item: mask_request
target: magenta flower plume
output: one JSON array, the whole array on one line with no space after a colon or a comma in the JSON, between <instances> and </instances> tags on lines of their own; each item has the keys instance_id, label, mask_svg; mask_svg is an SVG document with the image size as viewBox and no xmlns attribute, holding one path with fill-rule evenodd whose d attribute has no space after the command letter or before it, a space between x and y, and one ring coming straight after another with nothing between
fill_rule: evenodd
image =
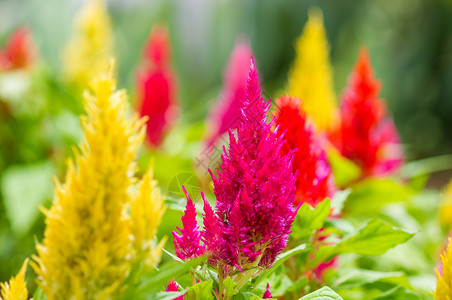
<instances>
[{"instance_id":1,"label":"magenta flower plume","mask_svg":"<svg viewBox=\"0 0 452 300\"><path fill-rule=\"evenodd\" d=\"M182 187L187 199L187 203L185 211L182 220L183 228L176 227L182 233L180 234L174 231L172 233L174 237L174 242L176 255L181 259L185 260L189 260L195 257L202 255L205 251L204 246L200 245L201 240L201 236L196 219L196 211L195 206L192 200L184 187Z\"/></svg>"},{"instance_id":2,"label":"magenta flower plume","mask_svg":"<svg viewBox=\"0 0 452 300\"><path fill-rule=\"evenodd\" d=\"M269 283L267 283L267 287L265 292L264 293L262 298L265 299L271 299L272 297L271 291L270 290Z\"/></svg>"},{"instance_id":3,"label":"magenta flower plume","mask_svg":"<svg viewBox=\"0 0 452 300\"><path fill-rule=\"evenodd\" d=\"M264 268L270 267L279 253L285 248L295 214L295 210L292 204L295 190L295 178L292 173L292 152L282 157L281 151L284 141L275 133L271 131L272 122L267 123L267 113L270 106L268 102L263 101L259 87L256 69L251 58L251 67L247 81L248 85L245 98L242 104L242 120L237 129L237 138L229 131L230 144L228 152L223 148L221 171L216 178L211 171L214 186L214 190L217 200L216 208L217 230L205 228L205 236L218 236L221 251L207 247L207 251L217 252L222 264L242 270L249 267L258 266Z\"/></svg>"},{"instance_id":4,"label":"magenta flower plume","mask_svg":"<svg viewBox=\"0 0 452 300\"><path fill-rule=\"evenodd\" d=\"M312 125L307 122L305 111L300 111L301 101L297 98L289 96L283 96L276 100L277 106L277 111L275 115L275 124L278 128L278 136L284 132L283 138L285 142L281 152L286 155L291 151L295 151L293 162L293 172L297 173L296 182L296 189L295 204L308 203L314 207L327 197L331 198L334 194L335 187L331 169L328 163L325 152L320 146L320 142L318 138L315 134L315 130Z\"/></svg>"},{"instance_id":5,"label":"magenta flower plume","mask_svg":"<svg viewBox=\"0 0 452 300\"><path fill-rule=\"evenodd\" d=\"M170 67L169 59L170 57L170 50L168 33L165 27L159 26L154 28L150 36L148 44L145 49L143 65L144 67L137 75L137 92L140 115L148 117L146 130L147 138L150 144L155 147L160 145L163 140L164 136L170 125L174 120L177 114L176 87L175 77Z\"/></svg>"},{"instance_id":6,"label":"magenta flower plume","mask_svg":"<svg viewBox=\"0 0 452 300\"><path fill-rule=\"evenodd\" d=\"M249 67L249 61L253 54L250 46L248 42L241 42L236 45L231 54L223 77L223 87L217 104L211 111L209 122L209 127L211 131L207 143L210 145L214 143L222 135L228 131L228 129L235 129L240 124L242 101L246 96L247 79Z\"/></svg>"},{"instance_id":7,"label":"magenta flower plume","mask_svg":"<svg viewBox=\"0 0 452 300\"><path fill-rule=\"evenodd\" d=\"M179 286L173 278L168 284L165 290L167 292L175 292L179 291ZM183 294L182 296L177 297L172 300L183 300L184 298Z\"/></svg>"}]
</instances>

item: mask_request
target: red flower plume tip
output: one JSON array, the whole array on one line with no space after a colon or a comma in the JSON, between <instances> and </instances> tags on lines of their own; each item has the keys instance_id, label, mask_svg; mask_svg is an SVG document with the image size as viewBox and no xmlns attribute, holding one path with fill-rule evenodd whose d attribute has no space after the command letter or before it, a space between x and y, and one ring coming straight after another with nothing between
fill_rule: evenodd
<instances>
[{"instance_id":1,"label":"red flower plume tip","mask_svg":"<svg viewBox=\"0 0 452 300\"><path fill-rule=\"evenodd\" d=\"M217 105L212 109L209 122L211 130L210 136L207 142L210 146L222 135L228 131L228 129L236 129L240 123L242 102L246 95L247 79L249 67L249 61L253 54L250 46L248 42L241 42L236 45L231 54L223 77L223 87Z\"/></svg>"},{"instance_id":2,"label":"red flower plume tip","mask_svg":"<svg viewBox=\"0 0 452 300\"><path fill-rule=\"evenodd\" d=\"M284 141L271 130L272 122L267 123L267 113L270 106L268 101L264 103L258 84L257 72L252 59L251 66L247 82L246 98L242 101L242 119L237 129L237 137L229 130L229 136L230 142L228 152L224 147L222 157L221 171L217 172L217 178L211 171L214 187L214 192L217 198L216 212L219 241L219 250L215 249L222 264L242 270L259 259L258 265L263 268L270 267L279 253L285 248L295 214L295 210L292 204L294 199L295 185L295 178L292 173L292 153L282 156L281 151ZM215 232L206 229L206 236L215 236Z\"/></svg>"},{"instance_id":3,"label":"red flower plume tip","mask_svg":"<svg viewBox=\"0 0 452 300\"><path fill-rule=\"evenodd\" d=\"M200 245L201 240L201 236L196 219L196 209L194 204L186 190L185 187L182 187L187 199L187 203L185 211L182 217L183 228L176 228L182 233L180 234L174 231L172 233L174 237L174 242L176 255L181 259L185 260L189 260L195 257L202 255L205 251L204 246Z\"/></svg>"},{"instance_id":4,"label":"red flower plume tip","mask_svg":"<svg viewBox=\"0 0 452 300\"><path fill-rule=\"evenodd\" d=\"M25 27L18 27L12 34L7 42L6 46L4 50L0 52L0 71L10 71L19 69L23 69L31 66L35 62L37 55L37 49L32 39L30 30Z\"/></svg>"},{"instance_id":5,"label":"red flower plume tip","mask_svg":"<svg viewBox=\"0 0 452 300\"><path fill-rule=\"evenodd\" d=\"M173 123L177 115L176 87L175 78L172 71L169 66L170 50L167 30L163 27L158 27L153 30L149 39L149 42L145 49L144 61L143 65L144 69L138 72L137 77L137 92L140 115L148 117L146 131L148 140L152 146L156 147L160 145L171 123Z\"/></svg>"},{"instance_id":6,"label":"red flower plume tip","mask_svg":"<svg viewBox=\"0 0 452 300\"><path fill-rule=\"evenodd\" d=\"M271 291L270 290L269 283L267 283L267 287L265 292L264 293L262 298L265 299L271 299L272 297Z\"/></svg>"},{"instance_id":7,"label":"red flower plume tip","mask_svg":"<svg viewBox=\"0 0 452 300\"><path fill-rule=\"evenodd\" d=\"M166 66L169 62L170 55L169 36L166 27L162 26L155 26L152 31L148 43L145 48L144 57L154 64L156 66Z\"/></svg>"},{"instance_id":8,"label":"red flower plume tip","mask_svg":"<svg viewBox=\"0 0 452 300\"><path fill-rule=\"evenodd\" d=\"M387 174L396 169L401 165L403 158L402 150L397 130L391 118L387 117L387 113L385 105L382 100L378 98L378 94L380 85L373 77L369 56L367 50L361 50L358 61L353 72L349 78L349 85L346 89L342 97L342 101L340 113L340 127L331 134L331 140L344 156L354 161L362 168L364 176L380 175Z\"/></svg>"},{"instance_id":9,"label":"red flower plume tip","mask_svg":"<svg viewBox=\"0 0 452 300\"><path fill-rule=\"evenodd\" d=\"M168 284L165 290L167 292L175 292L179 291L179 286L173 278ZM184 296L182 295L173 299L174 300L183 300L184 298Z\"/></svg>"},{"instance_id":10,"label":"red flower plume tip","mask_svg":"<svg viewBox=\"0 0 452 300\"><path fill-rule=\"evenodd\" d=\"M320 142L315 134L315 130L312 124L309 124L303 111L300 111L301 104L299 99L291 96L283 96L276 100L277 106L277 111L275 115L275 124L278 129L277 136L283 136L284 142L282 149L282 154L285 155L295 150L292 167L295 175L296 173L296 194L294 203L298 205L301 203L308 203L314 207L326 198L330 198L334 196L335 187L331 169L328 163L325 152L320 146Z\"/></svg>"}]
</instances>

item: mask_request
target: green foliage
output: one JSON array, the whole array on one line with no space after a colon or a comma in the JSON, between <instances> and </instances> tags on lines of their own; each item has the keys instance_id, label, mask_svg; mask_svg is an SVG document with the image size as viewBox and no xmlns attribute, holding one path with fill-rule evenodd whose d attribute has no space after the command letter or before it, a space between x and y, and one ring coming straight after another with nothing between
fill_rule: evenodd
<instances>
[{"instance_id":1,"label":"green foliage","mask_svg":"<svg viewBox=\"0 0 452 300\"><path fill-rule=\"evenodd\" d=\"M45 161L29 165L15 166L11 167L5 171L1 180L1 189L3 196L6 214L10 222L12 230L18 235L26 234L35 222L40 212L38 207L46 201L52 199L53 184L51 180L55 173L55 169L51 162Z\"/></svg>"},{"instance_id":2,"label":"green foliage","mask_svg":"<svg viewBox=\"0 0 452 300\"><path fill-rule=\"evenodd\" d=\"M324 287L303 297L298 300L342 300L342 298L332 290L328 287Z\"/></svg>"}]
</instances>

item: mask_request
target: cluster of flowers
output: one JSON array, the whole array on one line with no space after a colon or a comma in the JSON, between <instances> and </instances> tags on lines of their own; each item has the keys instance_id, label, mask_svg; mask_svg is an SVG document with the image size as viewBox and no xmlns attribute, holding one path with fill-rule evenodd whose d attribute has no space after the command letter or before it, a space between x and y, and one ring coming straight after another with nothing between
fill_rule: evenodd
<instances>
[{"instance_id":1,"label":"cluster of flowers","mask_svg":"<svg viewBox=\"0 0 452 300\"><path fill-rule=\"evenodd\" d=\"M248 43L239 43L234 50L224 76L224 85L218 106L214 108L209 121L212 125L206 139L208 144L213 144L226 132L229 137L229 147L223 147L221 170L210 171L216 199L215 207L204 197L203 229L198 228L196 206L184 188L187 203L182 221L183 227L173 232L176 256L186 261L206 254L210 266L216 270L221 280L231 275L239 290L251 278L271 268L277 256L287 246L292 225L299 207L305 202L314 208L326 198L332 198L338 189L327 156L327 150L333 146L345 157L357 164L362 172L361 177L391 174L401 165L403 156L396 128L378 95L379 85L373 77L368 52L362 50L338 109L335 103L331 68L328 62L329 51L320 11L314 10L296 47L298 55L291 71L285 95L278 98L269 122L270 100L264 102L259 85L258 73ZM94 94L85 94L86 117L82 117L84 140L70 163L64 185L55 180L55 197L52 207L45 211L46 225L43 241L37 245L38 255L33 257L31 264L38 276L38 282L48 299L109 299L111 295L121 292L121 286L135 265L150 269L158 265L165 240L155 241L156 230L165 211L163 199L152 176L152 167L140 178L136 177L135 154L146 135L151 147L158 147L177 115L177 96L175 78L169 63L170 52L168 33L164 27L154 29L144 53L144 61L137 75L138 107L141 116L126 117L127 103L125 92L116 90L112 72L103 73L111 55L112 40L108 17L101 1L90 1L77 22L77 34L64 53L75 63L66 65L65 76L82 87L94 77L91 86ZM21 30L13 36L5 51L0 53L0 67L4 70L25 67L33 60L26 31ZM0 286L2 299L26 299L28 295L24 280L27 260L16 277ZM450 242L438 278L437 299L447 299L451 292L452 246ZM167 285L167 291L176 291L180 288L174 280ZM272 298L269 285L262 298ZM224 290L215 293L220 300Z\"/></svg>"}]
</instances>

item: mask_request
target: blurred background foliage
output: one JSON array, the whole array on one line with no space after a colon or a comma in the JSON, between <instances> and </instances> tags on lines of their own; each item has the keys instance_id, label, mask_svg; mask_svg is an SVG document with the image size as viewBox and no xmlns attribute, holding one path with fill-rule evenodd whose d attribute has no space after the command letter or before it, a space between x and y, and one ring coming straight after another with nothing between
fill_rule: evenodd
<instances>
[{"instance_id":1,"label":"blurred background foliage","mask_svg":"<svg viewBox=\"0 0 452 300\"><path fill-rule=\"evenodd\" d=\"M107 2L113 26L118 67L119 87L127 88L134 108L135 73L140 64L144 45L153 26L162 22L168 26L172 45L172 60L178 79L181 108L181 124L199 124L185 129L181 126L169 135L165 143L172 151L152 154L155 158L156 175L164 192L183 181L198 180L174 177L178 174L192 174L195 154L193 143L201 138L203 123L220 90L223 70L229 55L237 39L249 39L262 77L264 93L271 98L277 96L285 84L289 67L294 57L294 41L300 34L307 19L307 9L313 5L321 7L330 45L336 92L339 97L355 62L361 45L368 47L376 77L383 83L381 94L386 101L401 135L408 161L452 152L452 0L365 0L361 1L343 0L293 1L183 0L175 1L111 0ZM42 216L36 208L39 203L50 203L52 196L51 177L55 174L60 177L65 173L64 159L71 156L71 147L80 140L80 127L77 116L82 112L79 93L68 90L59 81L61 66L61 51L71 36L74 17L84 1L36 0L0 0L0 44L4 46L4 41L18 25L27 25L31 30L41 56L39 65L26 80L32 88L14 101L15 117L4 118L0 124L0 177L1 181L0 224L0 281L7 279L34 250L35 240L41 240L44 225ZM181 212L170 209L162 223L161 234L170 232L179 218ZM17 212L18 219L5 218L5 210ZM147 162L150 155L143 155L141 159Z\"/></svg>"}]
</instances>

